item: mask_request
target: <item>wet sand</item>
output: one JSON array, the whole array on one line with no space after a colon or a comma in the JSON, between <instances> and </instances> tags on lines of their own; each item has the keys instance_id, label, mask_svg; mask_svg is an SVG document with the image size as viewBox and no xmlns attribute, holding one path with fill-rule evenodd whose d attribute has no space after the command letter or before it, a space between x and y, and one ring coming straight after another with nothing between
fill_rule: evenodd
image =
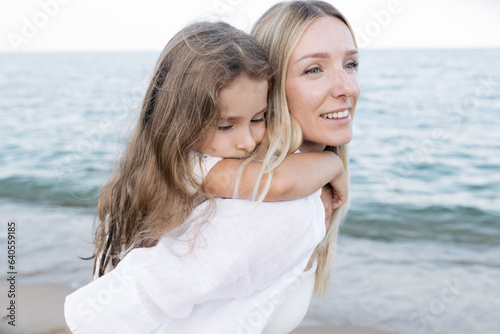
<instances>
[{"instance_id":1,"label":"wet sand","mask_svg":"<svg viewBox=\"0 0 500 334\"><path fill-rule=\"evenodd\" d=\"M64 300L66 295L70 294L74 290L68 287L52 285L25 285L16 287L15 309L15 326L12 326L7 323L12 320L5 316L6 312L1 312L3 313L0 324L0 333L9 334L71 334L65 323L63 311ZM388 332L365 328L353 327L312 327L308 328L298 328L290 334L325 334L329 333L340 334L390 334ZM2 309L8 307L9 300L7 296L9 288L5 285L0 285L0 292L2 303Z\"/></svg>"}]
</instances>

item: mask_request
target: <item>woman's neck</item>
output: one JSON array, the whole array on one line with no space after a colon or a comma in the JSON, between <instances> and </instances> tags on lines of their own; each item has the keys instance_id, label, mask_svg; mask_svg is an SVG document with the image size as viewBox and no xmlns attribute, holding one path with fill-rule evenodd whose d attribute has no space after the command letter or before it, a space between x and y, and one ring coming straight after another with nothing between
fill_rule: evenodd
<instances>
[{"instance_id":1,"label":"woman's neck","mask_svg":"<svg viewBox=\"0 0 500 334\"><path fill-rule=\"evenodd\" d=\"M299 148L299 149L302 153L311 152L321 152L325 149L326 145L312 142L307 141L303 141L303 142Z\"/></svg>"}]
</instances>

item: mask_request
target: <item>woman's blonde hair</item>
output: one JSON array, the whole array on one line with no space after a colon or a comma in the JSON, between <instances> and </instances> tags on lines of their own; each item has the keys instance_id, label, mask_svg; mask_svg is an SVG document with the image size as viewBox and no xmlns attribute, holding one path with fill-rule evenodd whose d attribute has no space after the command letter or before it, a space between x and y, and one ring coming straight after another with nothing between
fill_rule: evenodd
<instances>
[{"instance_id":1,"label":"woman's blonde hair","mask_svg":"<svg viewBox=\"0 0 500 334\"><path fill-rule=\"evenodd\" d=\"M265 55L251 36L225 23L200 22L188 26L175 35L168 43L158 59L152 79L145 95L139 120L122 158L110 179L100 193L98 204L98 224L95 235L94 276L102 276L106 270L114 268L125 253L134 248L154 246L162 236L186 221L193 209L204 201L213 199L196 181L192 169L191 154L203 141L214 133L221 108L219 92L242 74L256 80L271 80L272 72ZM266 119L272 130L276 127L273 118L275 114L271 112ZM200 189L195 194L191 189Z\"/></svg>"},{"instance_id":2,"label":"woman's blonde hair","mask_svg":"<svg viewBox=\"0 0 500 334\"><path fill-rule=\"evenodd\" d=\"M293 1L277 3L262 15L255 24L251 33L260 45L267 53L268 59L275 73L269 99L273 104L274 109L283 114L283 116L290 117L287 104L285 87L285 83L288 63L292 53L304 32L313 21L320 17L330 16L335 17L344 22L351 32L355 44L355 38L352 30L346 18L333 6L323 1ZM326 293L334 264L339 226L345 220L349 204L348 200L342 207L334 211L329 231L317 249L318 267L316 273L315 291L319 296L324 297ZM337 154L343 162L346 173L349 181L349 150L347 144L336 147L327 146L327 149Z\"/></svg>"}]
</instances>

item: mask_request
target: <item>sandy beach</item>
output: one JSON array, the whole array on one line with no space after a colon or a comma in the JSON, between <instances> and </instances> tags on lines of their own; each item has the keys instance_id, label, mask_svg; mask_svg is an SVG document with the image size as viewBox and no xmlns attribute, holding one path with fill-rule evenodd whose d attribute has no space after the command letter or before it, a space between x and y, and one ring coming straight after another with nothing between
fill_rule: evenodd
<instances>
[{"instance_id":1,"label":"sandy beach","mask_svg":"<svg viewBox=\"0 0 500 334\"><path fill-rule=\"evenodd\" d=\"M16 287L16 309L15 326L8 325L10 319L2 315L0 326L0 333L7 334L66 334L71 333L65 324L63 312L63 307L65 296L71 293L73 289L67 287L52 285L23 285ZM292 332L292 334L324 334L328 333L343 334L390 334L388 332L365 328L353 327L315 327L313 328L299 328ZM2 309L4 309L4 304L8 302L7 296L8 288L6 285L0 285L0 293L2 296Z\"/></svg>"},{"instance_id":2,"label":"sandy beach","mask_svg":"<svg viewBox=\"0 0 500 334\"><path fill-rule=\"evenodd\" d=\"M15 317L15 327L8 324L11 319L5 317L5 311L3 311L0 326L0 333L11 334L17 333L30 334L36 333L51 334L56 334L71 333L65 326L63 311L64 300L65 296L71 293L73 289L67 287L51 285L37 285L35 286L27 285L16 286L16 293L15 304L16 308ZM7 298L8 286L4 285L0 285L0 293L2 297L2 302L1 309L5 310L9 301Z\"/></svg>"}]
</instances>

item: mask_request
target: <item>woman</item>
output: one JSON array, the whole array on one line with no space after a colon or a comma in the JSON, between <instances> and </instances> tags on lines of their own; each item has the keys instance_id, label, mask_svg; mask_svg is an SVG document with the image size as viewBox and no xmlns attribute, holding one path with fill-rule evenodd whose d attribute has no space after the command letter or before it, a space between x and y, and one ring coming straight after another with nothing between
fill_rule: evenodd
<instances>
[{"instance_id":1,"label":"woman","mask_svg":"<svg viewBox=\"0 0 500 334\"><path fill-rule=\"evenodd\" d=\"M304 141L299 149L303 152L316 152L330 149L342 158L347 176L349 169L349 152L347 144L352 140L352 122L360 91L357 70L359 59L354 35L346 18L334 6L322 1L293 1L277 3L261 16L252 29L252 34L267 54L272 67L276 71L270 103L277 108L288 108L290 114L301 126ZM332 213L329 209L331 194L329 187L324 187L322 197L327 214L327 234L316 250L318 262L315 281L315 293L324 298L332 271L336 248L338 229L347 214L348 203ZM266 328L264 333L285 333L291 331L300 323L308 307L311 294L307 294L310 284L306 280L299 288L289 294L286 300Z\"/></svg>"},{"instance_id":2,"label":"woman","mask_svg":"<svg viewBox=\"0 0 500 334\"><path fill-rule=\"evenodd\" d=\"M252 217L257 219L245 227L245 217L252 213L252 204L241 211L241 215L229 217L233 225L224 224L225 213L234 211L234 202L223 200L217 202L217 213L200 232L203 237L211 233L229 244L222 246L202 243L201 247L196 246L191 254L189 245L172 244L172 239L164 239L155 247L134 250L111 272L93 283L98 292L95 298L87 298L76 307L77 313L91 322L97 317L114 317L120 320L120 328L125 328L128 318L115 314L110 306L129 303L131 297L143 304L134 322L135 328L142 328L144 333L159 330L175 319L179 319L179 333L207 333L258 333L264 330L269 333L284 333L294 328L302 319L310 301L313 280L300 278L309 258L293 253L294 245L299 242L302 234L296 230L297 226L285 223L271 229L269 222L258 226L259 220L273 220L261 212L271 213L269 206L277 204L261 203ZM356 46L348 25L334 8L324 2L294 2L279 4L270 9L258 22L253 32L256 38L269 55L269 59L277 74L277 79L273 87L271 102L287 116L289 111L302 127L304 141L301 151L333 150L342 157L347 171L348 152L346 145L352 137L352 120L359 92L356 69L357 63ZM175 283L183 279L183 272L171 272L165 266L153 274L144 271L143 262L171 255L172 249L176 251L178 261L188 262L207 255L220 258L220 266L207 282L202 275L198 282L185 282L195 289L201 286L207 293L204 298L188 302L186 296L176 296L182 305L170 303L164 309L162 299L169 298L158 291L148 290L150 279ZM333 214L332 227L318 249L318 267L316 279L316 292L324 294L328 281L338 227L348 209L345 205ZM245 244L231 244L231 233L237 233L250 226L245 232L253 234L252 242ZM278 254L291 254L288 267L272 266L273 261L280 261ZM254 254L246 253L244 258L231 254L230 249L239 250L244 247L254 247ZM258 235L272 235L275 241L269 250L269 244L259 243ZM217 281L219 272L232 279L230 286ZM331 206L331 193L325 190L323 196L326 208ZM320 231L302 226L304 233L317 236ZM161 321L167 308L172 313L167 321ZM162 266L148 261L147 268ZM281 316L286 318L285 324L279 321ZM235 267L223 266L227 262ZM294 313L290 319L290 309Z\"/></svg>"}]
</instances>

